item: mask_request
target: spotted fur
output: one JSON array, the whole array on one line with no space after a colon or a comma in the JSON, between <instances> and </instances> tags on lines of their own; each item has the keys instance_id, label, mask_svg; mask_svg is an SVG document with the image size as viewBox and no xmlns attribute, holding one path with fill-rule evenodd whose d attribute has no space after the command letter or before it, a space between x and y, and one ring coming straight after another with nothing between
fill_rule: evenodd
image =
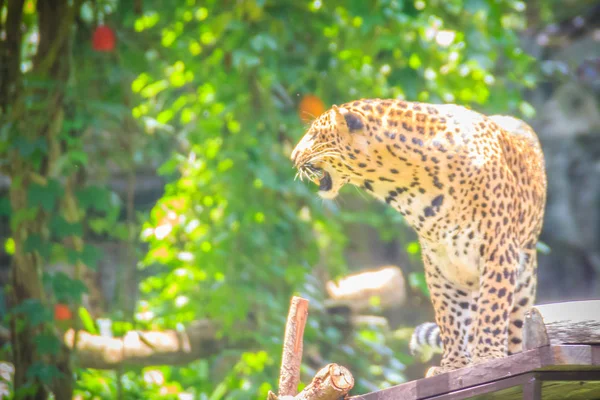
<instances>
[{"instance_id":1,"label":"spotted fur","mask_svg":"<svg viewBox=\"0 0 600 400\"><path fill-rule=\"evenodd\" d=\"M395 208L416 231L419 237L427 282L444 349L441 365L429 371L429 376L520 351L524 313L532 306L536 290L536 244L541 230L546 196L546 178L543 156L539 142L533 130L521 120L505 116L486 116L457 105L437 105L396 100L363 99L332 108L316 119L292 153L292 159L301 176L307 176L319 185L319 194L324 198L334 198L345 184L355 185Z\"/></svg>"}]
</instances>

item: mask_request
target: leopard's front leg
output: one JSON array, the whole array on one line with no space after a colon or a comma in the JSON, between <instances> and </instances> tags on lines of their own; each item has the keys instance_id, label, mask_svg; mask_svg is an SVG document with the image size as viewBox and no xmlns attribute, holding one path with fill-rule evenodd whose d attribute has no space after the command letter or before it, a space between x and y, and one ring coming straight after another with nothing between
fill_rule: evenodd
<instances>
[{"instance_id":1,"label":"leopard's front leg","mask_svg":"<svg viewBox=\"0 0 600 400\"><path fill-rule=\"evenodd\" d=\"M490 359L506 357L508 353L508 336L510 317L515 297L516 281L519 265L518 249L514 242L508 242L502 238L498 243L494 243L488 247L482 260L481 272L479 282L479 293L476 306L474 325L474 335L469 346L472 356L473 363L479 363Z\"/></svg>"},{"instance_id":2,"label":"leopard's front leg","mask_svg":"<svg viewBox=\"0 0 600 400\"><path fill-rule=\"evenodd\" d=\"M440 367L431 367L427 373L427 377L465 367L471 363L467 345L467 339L471 331L472 320L470 312L473 302L471 294L447 280L442 274L438 266L434 263L427 247L422 244L423 259L427 283L435 315L436 322L440 329L440 334L443 345L443 354Z\"/></svg>"}]
</instances>

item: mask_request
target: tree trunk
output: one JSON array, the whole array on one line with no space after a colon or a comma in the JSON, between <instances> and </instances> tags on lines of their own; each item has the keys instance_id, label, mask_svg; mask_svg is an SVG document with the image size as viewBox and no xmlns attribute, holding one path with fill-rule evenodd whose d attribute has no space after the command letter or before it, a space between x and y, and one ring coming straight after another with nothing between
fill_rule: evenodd
<instances>
[{"instance_id":1,"label":"tree trunk","mask_svg":"<svg viewBox=\"0 0 600 400\"><path fill-rule=\"evenodd\" d=\"M64 111L64 95L69 76L70 48L69 40L74 16L81 4L77 0L70 8L68 0L37 0L39 43L32 70L22 77L20 52L22 37L21 33L23 0L9 0L5 37L0 56L3 71L0 83L0 105L2 124L9 124L10 134L8 161L8 171L11 181L9 194L12 211L11 230L14 247L11 265L11 286L8 290L10 305L12 309L10 324L15 372L14 379L15 397L23 399L46 399L51 391L57 399L72 399L73 386L69 352L66 346L61 346L56 353L48 352L41 355L37 348L40 333L52 335L55 331L42 283L42 266L44 261L36 249L27 249L26 239L36 236L45 239L48 235L48 212L29 204L29 190L32 183L43 186L60 174L55 166L60 154L60 140ZM40 145L42 155L23 150L23 143ZM31 304L39 308L32 311Z\"/></svg>"}]
</instances>

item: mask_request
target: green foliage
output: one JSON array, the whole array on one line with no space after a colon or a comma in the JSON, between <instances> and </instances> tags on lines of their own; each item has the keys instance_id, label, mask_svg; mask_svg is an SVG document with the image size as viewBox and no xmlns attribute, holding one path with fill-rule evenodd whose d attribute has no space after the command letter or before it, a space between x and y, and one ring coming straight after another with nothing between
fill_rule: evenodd
<instances>
[{"instance_id":1,"label":"green foliage","mask_svg":"<svg viewBox=\"0 0 600 400\"><path fill-rule=\"evenodd\" d=\"M40 362L36 362L27 372L27 377L31 379L37 379L41 382L48 385L52 383L54 379L60 378L62 375L56 366L47 364Z\"/></svg>"},{"instance_id":2,"label":"green foliage","mask_svg":"<svg viewBox=\"0 0 600 400\"><path fill-rule=\"evenodd\" d=\"M52 290L55 295L58 302L63 303L80 303L82 295L88 291L82 281L77 279L73 279L63 272L59 271L52 274L45 274L44 277L47 285L52 288Z\"/></svg>"},{"instance_id":3,"label":"green foliage","mask_svg":"<svg viewBox=\"0 0 600 400\"><path fill-rule=\"evenodd\" d=\"M56 202L63 194L63 190L60 184L57 180L51 180L44 186L33 183L28 187L28 204L32 207L40 206L44 210L48 212L52 212Z\"/></svg>"},{"instance_id":4,"label":"green foliage","mask_svg":"<svg viewBox=\"0 0 600 400\"><path fill-rule=\"evenodd\" d=\"M16 306L11 309L11 314L23 314L30 325L35 326L48 322L52 321L53 317L51 311L43 305L40 301L33 299L29 299Z\"/></svg>"}]
</instances>

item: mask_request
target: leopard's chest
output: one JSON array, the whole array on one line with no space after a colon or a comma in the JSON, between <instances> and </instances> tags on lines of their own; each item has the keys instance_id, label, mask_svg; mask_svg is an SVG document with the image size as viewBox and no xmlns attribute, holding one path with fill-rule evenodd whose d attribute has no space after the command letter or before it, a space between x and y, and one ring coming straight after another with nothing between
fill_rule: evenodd
<instances>
[{"instance_id":1,"label":"leopard's chest","mask_svg":"<svg viewBox=\"0 0 600 400\"><path fill-rule=\"evenodd\" d=\"M448 234L444 239L433 241L427 239L421 238L422 251L424 255L427 255L431 261L430 266L436 271L430 271L441 275L450 282L466 290L475 290L479 287L480 267L480 256L478 251L471 245L472 241L469 241L468 236L459 236Z\"/></svg>"}]
</instances>

